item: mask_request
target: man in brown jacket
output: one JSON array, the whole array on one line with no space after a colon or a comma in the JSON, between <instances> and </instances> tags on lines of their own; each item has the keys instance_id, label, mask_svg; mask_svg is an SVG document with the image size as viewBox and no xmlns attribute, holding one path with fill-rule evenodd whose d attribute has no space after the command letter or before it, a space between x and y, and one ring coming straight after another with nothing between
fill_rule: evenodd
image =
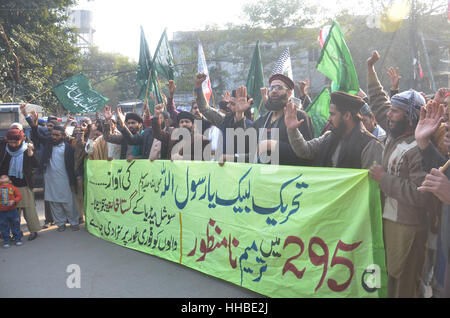
<instances>
[{"instance_id":1,"label":"man in brown jacket","mask_svg":"<svg viewBox=\"0 0 450 318\"><path fill-rule=\"evenodd\" d=\"M414 131L417 124L421 107L425 106L425 99L417 92L413 90L397 94L389 99L378 79L374 66L379 57L378 52L374 51L372 57L368 59L368 88L370 104L378 122L388 135L383 153L382 164L371 167L370 176L379 183L380 188L385 197L383 212L383 227L388 277L388 297L417 297L419 293L420 279L424 261L426 234L426 212L432 198L429 193L421 193L416 188L422 184L426 174L422 167L420 152L414 135Z\"/></svg>"}]
</instances>

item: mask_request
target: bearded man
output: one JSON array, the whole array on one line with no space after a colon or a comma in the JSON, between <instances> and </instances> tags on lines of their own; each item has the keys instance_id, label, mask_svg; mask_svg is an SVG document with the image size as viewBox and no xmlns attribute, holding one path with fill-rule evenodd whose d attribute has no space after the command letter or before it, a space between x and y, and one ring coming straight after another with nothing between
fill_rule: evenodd
<instances>
[{"instance_id":1,"label":"bearded man","mask_svg":"<svg viewBox=\"0 0 450 318\"><path fill-rule=\"evenodd\" d=\"M130 161L134 159L141 159L143 158L141 145L128 143L127 139L122 135L126 127L128 130L128 135L132 136L144 134L143 125L143 120L141 116L134 112L130 112L126 114L124 120L119 122L120 126L119 130L120 130L122 134L111 134L111 120L113 113L110 107L106 106L104 110L104 115L105 121L103 125L103 137L106 142L118 145L121 145L120 159L126 159ZM120 108L117 110L121 112ZM147 133L149 130L147 128ZM148 159L148 153L147 156Z\"/></svg>"},{"instance_id":2,"label":"bearded man","mask_svg":"<svg viewBox=\"0 0 450 318\"><path fill-rule=\"evenodd\" d=\"M368 169L372 166L374 162L381 162L381 158L383 150L382 144L370 133L365 128L361 120L360 110L365 104L364 100L360 97L343 92L333 92L331 96L329 121L331 122L332 130L319 137L306 142L297 128L302 125L302 121L299 121L295 113L295 106L291 103L287 106L285 117L285 121L288 132L290 143L298 157L313 160L314 166L361 169Z\"/></svg>"},{"instance_id":3,"label":"bearded man","mask_svg":"<svg viewBox=\"0 0 450 318\"><path fill-rule=\"evenodd\" d=\"M416 189L424 182L426 174L422 166L420 150L414 134L419 118L421 107L425 106L425 100L421 94L413 90L406 91L395 95L389 99L378 79L374 66L380 56L375 50L368 60L368 91L371 106L377 121L387 132L387 136L381 164L371 167L370 176L379 183L379 187L385 197L383 209L383 230L386 253L386 261L388 277L387 293L389 297L410 298L419 296L420 281L425 255L427 212L432 206L433 196L429 193L422 193Z\"/></svg>"},{"instance_id":4,"label":"bearded man","mask_svg":"<svg viewBox=\"0 0 450 318\"><path fill-rule=\"evenodd\" d=\"M155 138L161 141L164 146L167 147L167 157L160 159L180 160L187 158L190 160L203 160L203 154L205 147L209 144L209 140L204 136L199 133L196 133L195 122L195 116L190 112L182 111L178 113L177 118L178 121L177 128L188 130L188 136L180 135L179 139L173 139L177 132L175 129L172 133L162 130L161 125L161 120L160 115L163 111L163 104L155 105L154 111L154 115L152 119L152 133ZM197 141L201 147L199 152L197 153L194 145ZM190 154L182 154L185 149L190 149Z\"/></svg>"},{"instance_id":5,"label":"bearded man","mask_svg":"<svg viewBox=\"0 0 450 318\"><path fill-rule=\"evenodd\" d=\"M45 143L43 152L41 165L44 175L46 188L45 193L45 200L49 201L51 211L59 232L65 231L66 220L68 220L73 231L79 230L79 213L77 210L73 192L74 192L76 184L76 179L74 165L74 149L65 139L65 129L61 126L55 126L52 131L50 140Z\"/></svg>"},{"instance_id":6,"label":"bearded man","mask_svg":"<svg viewBox=\"0 0 450 318\"><path fill-rule=\"evenodd\" d=\"M36 209L33 188L33 174L32 169L38 167L39 163L32 143L28 143L24 141L24 131L21 129L14 128L8 130L5 141L0 141L0 175L8 175L13 185L18 189L21 194L23 199L18 203L17 208L22 208L24 212L24 216L30 233L28 240L34 240L38 235L37 233L40 229L39 219Z\"/></svg>"},{"instance_id":7,"label":"bearded man","mask_svg":"<svg viewBox=\"0 0 450 318\"><path fill-rule=\"evenodd\" d=\"M269 78L268 99L264 105L268 112L260 117L253 123L252 127L257 129L258 138L259 142L258 149L259 154L274 150L277 145L279 148L279 165L298 165L307 166L312 165L310 161L303 158L299 158L293 150L289 142L288 133L284 118L284 110L290 101L295 85L293 81L288 77L282 74L274 74ZM295 114L298 120L304 122L298 130L306 140L311 140L314 136L314 131L312 121L308 114L304 110L297 109ZM267 129L267 139L263 141L259 133L260 128ZM275 140L272 135L273 129L278 129L279 140Z\"/></svg>"}]
</instances>

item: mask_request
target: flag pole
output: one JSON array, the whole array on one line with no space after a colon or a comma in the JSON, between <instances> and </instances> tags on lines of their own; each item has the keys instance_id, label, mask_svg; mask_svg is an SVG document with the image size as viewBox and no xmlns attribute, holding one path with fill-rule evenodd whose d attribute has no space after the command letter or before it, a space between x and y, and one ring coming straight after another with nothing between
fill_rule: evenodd
<instances>
[{"instance_id":1,"label":"flag pole","mask_svg":"<svg viewBox=\"0 0 450 318\"><path fill-rule=\"evenodd\" d=\"M149 75L147 80L147 84L145 98L145 103L147 103L148 99L148 92L150 80L151 75L152 71L152 69L149 70Z\"/></svg>"},{"instance_id":2,"label":"flag pole","mask_svg":"<svg viewBox=\"0 0 450 318\"><path fill-rule=\"evenodd\" d=\"M42 93L37 96L32 98L31 100L27 101L27 103L31 103L32 102L38 98L49 92L52 88L50 88L46 90Z\"/></svg>"},{"instance_id":3,"label":"flag pole","mask_svg":"<svg viewBox=\"0 0 450 318\"><path fill-rule=\"evenodd\" d=\"M213 102L214 108L216 108L215 99L214 98L214 94L211 88L211 95Z\"/></svg>"}]
</instances>

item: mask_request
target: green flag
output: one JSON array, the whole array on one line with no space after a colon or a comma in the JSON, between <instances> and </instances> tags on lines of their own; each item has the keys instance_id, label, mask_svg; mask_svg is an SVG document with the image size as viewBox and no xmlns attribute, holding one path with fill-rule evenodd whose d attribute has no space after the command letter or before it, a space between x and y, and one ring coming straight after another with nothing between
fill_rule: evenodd
<instances>
[{"instance_id":1,"label":"green flag","mask_svg":"<svg viewBox=\"0 0 450 318\"><path fill-rule=\"evenodd\" d=\"M254 119L258 118L258 114L263 113L264 109L260 88L264 87L264 76L259 44L259 41L257 41L254 51L248 76L246 85L248 94L254 101L253 107L254 109Z\"/></svg>"},{"instance_id":2,"label":"green flag","mask_svg":"<svg viewBox=\"0 0 450 318\"><path fill-rule=\"evenodd\" d=\"M140 51L139 58L137 76L136 81L140 87L141 86L142 86L147 82L151 68L152 63L152 59L142 26L139 28L141 29L140 40Z\"/></svg>"},{"instance_id":3,"label":"green flag","mask_svg":"<svg viewBox=\"0 0 450 318\"><path fill-rule=\"evenodd\" d=\"M155 69L159 75L168 80L174 80L175 76L175 68L173 60L173 56L170 48L169 43L166 32L166 30L164 30L163 34L162 34L156 50L154 55L153 62Z\"/></svg>"},{"instance_id":4,"label":"green flag","mask_svg":"<svg viewBox=\"0 0 450 318\"><path fill-rule=\"evenodd\" d=\"M360 89L355 68L350 52L347 46L341 29L338 23L334 22L329 32L329 34L322 49L320 58L318 59L317 69L334 82L332 86L332 91L338 90L352 94L356 94Z\"/></svg>"},{"instance_id":5,"label":"green flag","mask_svg":"<svg viewBox=\"0 0 450 318\"><path fill-rule=\"evenodd\" d=\"M311 118L313 123L314 129L314 136L319 137L325 125L330 114L329 115L330 94L326 86L315 98L308 107L306 111Z\"/></svg>"},{"instance_id":6,"label":"green flag","mask_svg":"<svg viewBox=\"0 0 450 318\"><path fill-rule=\"evenodd\" d=\"M153 113L154 106L159 103L162 103L163 101L160 90L157 80L157 74L155 70L152 71L153 60L151 55L149 49L142 26L141 25L140 46L140 50L138 66L137 75L136 81L140 88L137 98L143 100L147 99L149 106L150 111Z\"/></svg>"},{"instance_id":7,"label":"green flag","mask_svg":"<svg viewBox=\"0 0 450 318\"><path fill-rule=\"evenodd\" d=\"M88 113L95 112L109 101L109 99L92 89L88 79L85 75L80 73L62 82L53 88L53 91L64 108L74 113Z\"/></svg>"}]
</instances>

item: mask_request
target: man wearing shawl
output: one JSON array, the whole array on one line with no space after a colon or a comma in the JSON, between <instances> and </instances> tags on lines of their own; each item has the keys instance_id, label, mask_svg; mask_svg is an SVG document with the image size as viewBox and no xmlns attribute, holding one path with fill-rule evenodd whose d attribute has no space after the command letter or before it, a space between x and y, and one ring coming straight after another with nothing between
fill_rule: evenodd
<instances>
[{"instance_id":1,"label":"man wearing shawl","mask_svg":"<svg viewBox=\"0 0 450 318\"><path fill-rule=\"evenodd\" d=\"M24 132L22 129L14 128L7 131L6 140L0 142L0 175L8 175L12 183L19 191L23 198L16 207L24 210L24 215L30 234L27 240L33 240L37 237L37 233L40 229L39 219L37 214L34 197L32 190L33 186L32 169L38 167L39 163L32 144L24 142Z\"/></svg>"}]
</instances>

